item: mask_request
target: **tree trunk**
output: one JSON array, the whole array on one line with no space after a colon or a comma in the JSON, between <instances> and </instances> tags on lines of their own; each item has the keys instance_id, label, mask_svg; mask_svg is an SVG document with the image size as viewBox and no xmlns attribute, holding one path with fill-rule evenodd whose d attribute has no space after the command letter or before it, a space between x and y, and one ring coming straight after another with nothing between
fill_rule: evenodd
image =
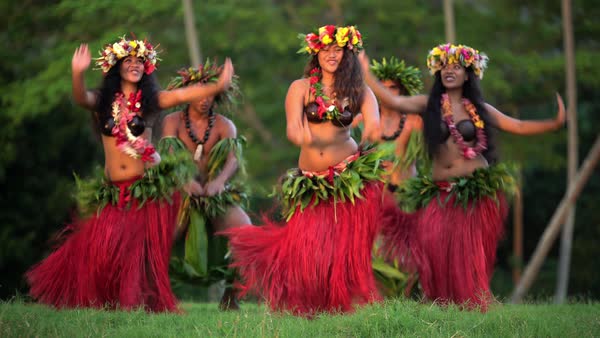
<instances>
[{"instance_id":1,"label":"tree trunk","mask_svg":"<svg viewBox=\"0 0 600 338\"><path fill-rule=\"evenodd\" d=\"M443 5L445 24L445 35L447 43L455 43L456 38L455 27L454 15L453 4L453 0L443 0Z\"/></svg>"},{"instance_id":2,"label":"tree trunk","mask_svg":"<svg viewBox=\"0 0 600 338\"><path fill-rule=\"evenodd\" d=\"M568 107L567 106L568 125L568 180L569 188L573 183L576 175L578 164L578 137L577 115L576 111L577 103L575 66L574 37L572 23L571 0L562 0L562 16L564 44L566 83ZM567 295L572 246L572 242L575 217L575 205L573 205L569 214L562 233L561 241L559 267L557 279L557 285L555 297L555 303L563 303Z\"/></svg>"},{"instance_id":3,"label":"tree trunk","mask_svg":"<svg viewBox=\"0 0 600 338\"><path fill-rule=\"evenodd\" d=\"M522 278L512 294L511 299L512 303L520 303L535 279L553 243L556 238L567 215L592 173L595 166L600 159L600 135L599 135L584 162L573 183L569 187L567 192L560 203L544 232L529 263L526 268Z\"/></svg>"},{"instance_id":4,"label":"tree trunk","mask_svg":"<svg viewBox=\"0 0 600 338\"><path fill-rule=\"evenodd\" d=\"M191 65L194 66L199 66L201 63L201 56L195 24L194 14L192 6L191 0L183 0L184 18L185 29L186 33L186 37L190 59Z\"/></svg>"},{"instance_id":5,"label":"tree trunk","mask_svg":"<svg viewBox=\"0 0 600 338\"><path fill-rule=\"evenodd\" d=\"M328 2L334 22L339 26L344 25L344 20L341 7L340 0L329 0Z\"/></svg>"}]
</instances>

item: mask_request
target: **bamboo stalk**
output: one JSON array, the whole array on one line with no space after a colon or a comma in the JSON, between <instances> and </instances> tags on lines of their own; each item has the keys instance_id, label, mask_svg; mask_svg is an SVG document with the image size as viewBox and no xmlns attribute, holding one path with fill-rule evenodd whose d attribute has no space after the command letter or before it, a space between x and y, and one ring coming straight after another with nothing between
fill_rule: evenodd
<instances>
[{"instance_id":1,"label":"bamboo stalk","mask_svg":"<svg viewBox=\"0 0 600 338\"><path fill-rule=\"evenodd\" d=\"M195 24L194 14L192 5L191 0L183 0L184 16L184 21L186 34L186 38L190 59L191 65L196 66L201 65L201 55Z\"/></svg>"},{"instance_id":2,"label":"bamboo stalk","mask_svg":"<svg viewBox=\"0 0 600 338\"><path fill-rule=\"evenodd\" d=\"M445 22L445 35L447 43L454 43L456 39L455 25L453 5L453 0L443 0L443 6Z\"/></svg>"},{"instance_id":3,"label":"bamboo stalk","mask_svg":"<svg viewBox=\"0 0 600 338\"><path fill-rule=\"evenodd\" d=\"M561 201L544 232L528 265L525 270L521 280L513 292L511 299L512 303L521 303L524 296L530 288L538 273L560 230L565 218L591 175L597 163L600 159L600 134L593 145L575 179L573 184L569 186L567 192Z\"/></svg>"},{"instance_id":4,"label":"bamboo stalk","mask_svg":"<svg viewBox=\"0 0 600 338\"><path fill-rule=\"evenodd\" d=\"M562 17L564 42L566 86L568 106L567 105L568 127L568 183L570 187L573 183L576 175L578 164L578 130L576 109L577 105L574 41L574 36L572 24L572 19L571 0L562 0ZM572 242L575 219L575 205L573 205L567 217L567 220L563 229L561 239L559 266L557 277L557 284L555 298L555 303L563 303L567 295L572 246Z\"/></svg>"}]
</instances>

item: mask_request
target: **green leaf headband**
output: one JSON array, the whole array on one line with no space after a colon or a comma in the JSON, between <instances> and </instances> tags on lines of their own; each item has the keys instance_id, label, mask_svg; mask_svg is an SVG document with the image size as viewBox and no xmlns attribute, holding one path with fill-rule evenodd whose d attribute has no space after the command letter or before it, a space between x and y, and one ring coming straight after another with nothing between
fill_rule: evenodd
<instances>
[{"instance_id":1,"label":"green leaf headband","mask_svg":"<svg viewBox=\"0 0 600 338\"><path fill-rule=\"evenodd\" d=\"M390 57L389 63L384 57L380 63L376 60L372 60L371 70L379 80L390 80L399 82L407 90L409 95L417 95L423 88L423 83L421 79L421 72L418 68L410 66L406 66L404 60L400 61L394 57Z\"/></svg>"}]
</instances>

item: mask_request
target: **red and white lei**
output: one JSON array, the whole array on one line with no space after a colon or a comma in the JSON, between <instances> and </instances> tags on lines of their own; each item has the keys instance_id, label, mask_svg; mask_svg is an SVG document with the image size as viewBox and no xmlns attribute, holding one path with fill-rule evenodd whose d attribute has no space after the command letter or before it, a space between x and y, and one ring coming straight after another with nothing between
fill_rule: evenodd
<instances>
[{"instance_id":1,"label":"red and white lei","mask_svg":"<svg viewBox=\"0 0 600 338\"><path fill-rule=\"evenodd\" d=\"M141 90L138 90L137 93L131 93L128 100L125 99L125 95L120 92L115 95L115 99L112 105L112 115L115 123L111 133L116 139L117 147L123 152L136 159L140 159L144 162L149 162L154 165L160 163L160 157L151 142L139 136L134 136L128 126L131 121L141 109Z\"/></svg>"}]
</instances>

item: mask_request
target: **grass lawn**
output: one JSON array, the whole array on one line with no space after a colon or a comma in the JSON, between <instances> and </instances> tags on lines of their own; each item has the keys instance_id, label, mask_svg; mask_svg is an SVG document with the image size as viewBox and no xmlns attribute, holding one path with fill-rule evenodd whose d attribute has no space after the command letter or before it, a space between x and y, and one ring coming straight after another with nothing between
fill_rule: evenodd
<instances>
[{"instance_id":1,"label":"grass lawn","mask_svg":"<svg viewBox=\"0 0 600 338\"><path fill-rule=\"evenodd\" d=\"M209 337L213 336L254 337L354 337L387 337L408 336L431 337L435 336L450 337L472 336L499 337L528 336L533 337L583 337L600 336L600 303L576 303L564 305L543 304L517 305L497 305L487 313L461 311L454 307L444 308L429 304L423 304L409 300L390 300L385 303L361 308L351 315L322 315L312 320L281 314L270 313L265 307L249 303L242 304L242 310L238 312L219 312L216 303L181 303L184 315L166 314L148 314L142 311L125 312L82 309L57 311L42 305L32 304L17 300L0 304L0 337L49 337L62 336L67 337L96 336L123 337Z\"/></svg>"}]
</instances>

